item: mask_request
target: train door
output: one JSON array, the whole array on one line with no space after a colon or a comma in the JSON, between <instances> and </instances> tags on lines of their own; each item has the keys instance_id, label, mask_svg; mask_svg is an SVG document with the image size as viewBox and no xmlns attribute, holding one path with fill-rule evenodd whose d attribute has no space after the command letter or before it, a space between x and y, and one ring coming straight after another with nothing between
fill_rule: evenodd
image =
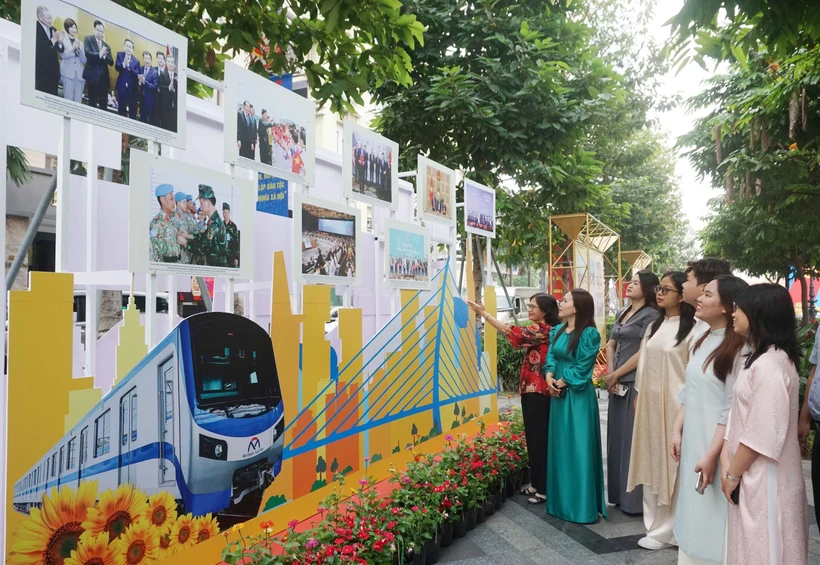
<instances>
[{"instance_id":1,"label":"train door","mask_svg":"<svg viewBox=\"0 0 820 565\"><path fill-rule=\"evenodd\" d=\"M85 468L88 456L88 439L89 427L87 426L82 429L80 436L79 456L78 463L78 488L83 479L83 472Z\"/></svg>"},{"instance_id":2,"label":"train door","mask_svg":"<svg viewBox=\"0 0 820 565\"><path fill-rule=\"evenodd\" d=\"M121 397L120 404L120 451L119 484L135 483L136 479L136 469L134 457L132 451L137 439L137 395L136 386Z\"/></svg>"},{"instance_id":3,"label":"train door","mask_svg":"<svg viewBox=\"0 0 820 565\"><path fill-rule=\"evenodd\" d=\"M177 391L176 386L174 358L172 355L159 366L158 374L159 434L160 453L159 462L159 484L164 485L175 485L175 469L173 464L176 441L175 426L175 411Z\"/></svg>"}]
</instances>

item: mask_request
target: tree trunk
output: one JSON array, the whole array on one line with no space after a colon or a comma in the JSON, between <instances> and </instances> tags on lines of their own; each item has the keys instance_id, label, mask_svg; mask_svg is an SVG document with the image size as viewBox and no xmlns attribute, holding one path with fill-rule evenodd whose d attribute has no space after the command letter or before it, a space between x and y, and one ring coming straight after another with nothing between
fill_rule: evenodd
<instances>
[{"instance_id":1,"label":"tree trunk","mask_svg":"<svg viewBox=\"0 0 820 565\"><path fill-rule=\"evenodd\" d=\"M108 331L119 323L123 319L122 302L122 291L104 290L100 292L100 318L98 330L98 337L103 335Z\"/></svg>"},{"instance_id":2,"label":"tree trunk","mask_svg":"<svg viewBox=\"0 0 820 565\"><path fill-rule=\"evenodd\" d=\"M806 325L810 323L810 319L808 295L808 287L805 276L804 269L804 261L802 257L798 257L795 262L796 273L795 278L800 282L802 314L802 324Z\"/></svg>"},{"instance_id":3,"label":"tree trunk","mask_svg":"<svg viewBox=\"0 0 820 565\"><path fill-rule=\"evenodd\" d=\"M471 245L473 252L473 271L476 300L480 302L483 295L483 273L481 268L482 262L480 258L484 251L481 245L481 238L476 237L471 235L470 237L473 241L473 245Z\"/></svg>"}]
</instances>

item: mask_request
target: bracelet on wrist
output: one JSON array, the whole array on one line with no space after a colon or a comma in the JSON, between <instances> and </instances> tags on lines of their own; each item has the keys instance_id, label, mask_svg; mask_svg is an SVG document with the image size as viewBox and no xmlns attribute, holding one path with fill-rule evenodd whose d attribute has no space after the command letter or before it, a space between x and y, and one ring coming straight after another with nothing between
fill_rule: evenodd
<instances>
[{"instance_id":1,"label":"bracelet on wrist","mask_svg":"<svg viewBox=\"0 0 820 565\"><path fill-rule=\"evenodd\" d=\"M726 479L732 482L739 482L741 479L741 477L735 477L730 474L728 470L725 472Z\"/></svg>"}]
</instances>

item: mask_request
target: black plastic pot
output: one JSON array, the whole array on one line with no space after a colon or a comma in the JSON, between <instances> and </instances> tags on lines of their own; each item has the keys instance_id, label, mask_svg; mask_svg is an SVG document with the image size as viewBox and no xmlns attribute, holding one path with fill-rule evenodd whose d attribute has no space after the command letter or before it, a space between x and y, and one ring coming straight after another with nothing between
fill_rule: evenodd
<instances>
[{"instance_id":1,"label":"black plastic pot","mask_svg":"<svg viewBox=\"0 0 820 565\"><path fill-rule=\"evenodd\" d=\"M469 510L465 511L465 519L467 530L468 531L475 529L477 522L477 507Z\"/></svg>"},{"instance_id":2,"label":"black plastic pot","mask_svg":"<svg viewBox=\"0 0 820 565\"><path fill-rule=\"evenodd\" d=\"M486 503L484 499L477 500L476 515L476 524L480 524L485 522L486 518L486 514L485 509L486 507Z\"/></svg>"},{"instance_id":3,"label":"black plastic pot","mask_svg":"<svg viewBox=\"0 0 820 565\"><path fill-rule=\"evenodd\" d=\"M495 509L495 504L496 496L491 494L486 498L484 505L485 514L485 518L491 516L495 513L496 507Z\"/></svg>"},{"instance_id":4,"label":"black plastic pot","mask_svg":"<svg viewBox=\"0 0 820 565\"><path fill-rule=\"evenodd\" d=\"M508 497L513 497L516 491L515 488L515 477L512 473L507 476L505 482L505 499Z\"/></svg>"},{"instance_id":5,"label":"black plastic pot","mask_svg":"<svg viewBox=\"0 0 820 565\"><path fill-rule=\"evenodd\" d=\"M503 490L499 490L496 494L494 498L494 507L496 511L500 510L505 498L504 496L504 492Z\"/></svg>"},{"instance_id":6,"label":"black plastic pot","mask_svg":"<svg viewBox=\"0 0 820 565\"><path fill-rule=\"evenodd\" d=\"M465 537L467 533L467 526L466 521L463 515L453 523L453 539L459 539Z\"/></svg>"},{"instance_id":7,"label":"black plastic pot","mask_svg":"<svg viewBox=\"0 0 820 565\"><path fill-rule=\"evenodd\" d=\"M522 489L523 485L523 470L519 470L514 475L514 493L518 492Z\"/></svg>"},{"instance_id":8,"label":"black plastic pot","mask_svg":"<svg viewBox=\"0 0 820 565\"><path fill-rule=\"evenodd\" d=\"M426 555L426 551L424 546L416 549L415 557L413 561L413 565L426 565L427 563Z\"/></svg>"},{"instance_id":9,"label":"black plastic pot","mask_svg":"<svg viewBox=\"0 0 820 565\"><path fill-rule=\"evenodd\" d=\"M531 480L531 474L529 466L526 466L522 471L522 487L523 485L524 484L530 484Z\"/></svg>"},{"instance_id":10,"label":"black plastic pot","mask_svg":"<svg viewBox=\"0 0 820 565\"><path fill-rule=\"evenodd\" d=\"M452 522L446 522L441 525L440 542L440 547L443 548L450 547L448 546L452 545L454 531Z\"/></svg>"},{"instance_id":11,"label":"black plastic pot","mask_svg":"<svg viewBox=\"0 0 820 565\"><path fill-rule=\"evenodd\" d=\"M427 565L435 565L439 560L440 555L439 546L439 537L437 534L434 539L427 540L424 545L424 550L426 554L426 561Z\"/></svg>"}]
</instances>

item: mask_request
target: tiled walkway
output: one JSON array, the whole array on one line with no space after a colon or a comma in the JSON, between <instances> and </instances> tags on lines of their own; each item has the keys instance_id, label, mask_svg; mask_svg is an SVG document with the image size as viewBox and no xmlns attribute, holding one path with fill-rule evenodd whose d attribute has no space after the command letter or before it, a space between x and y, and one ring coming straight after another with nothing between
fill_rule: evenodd
<instances>
[{"instance_id":1,"label":"tiled walkway","mask_svg":"<svg viewBox=\"0 0 820 565\"><path fill-rule=\"evenodd\" d=\"M546 564L553 565L642 564L673 565L677 563L677 550L666 550L651 552L640 548L636 543L644 534L642 519L625 515L616 508L608 508L609 518L587 526L568 523L547 515L543 505L528 506L524 497L516 496L508 500L501 509L462 539L454 541L453 545L443 551L440 563L456 563L460 565L519 565ZM820 533L815 522L813 508L809 507L810 532L809 565L820 565ZM516 398L508 399L504 397L499 399L499 409L503 411L518 402ZM606 402L601 400L602 438L606 438ZM804 462L804 474L810 494L809 464Z\"/></svg>"}]
</instances>

